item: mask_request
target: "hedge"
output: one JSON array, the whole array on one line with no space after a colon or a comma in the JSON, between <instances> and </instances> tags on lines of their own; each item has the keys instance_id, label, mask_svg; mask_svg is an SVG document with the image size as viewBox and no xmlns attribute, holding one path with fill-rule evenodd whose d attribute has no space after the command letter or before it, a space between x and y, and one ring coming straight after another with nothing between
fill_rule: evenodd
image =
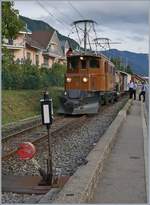
<instances>
[{"instance_id":1,"label":"hedge","mask_svg":"<svg viewBox=\"0 0 150 205\"><path fill-rule=\"evenodd\" d=\"M39 68L38 66L32 65L28 62L23 63L25 64L14 63L5 65L6 64L2 62L2 88L5 89L37 89L46 87L51 86L63 86L64 84L64 74L66 71L66 67L65 65L57 64L58 63L53 64L52 68L51 69L45 68Z\"/></svg>"}]
</instances>

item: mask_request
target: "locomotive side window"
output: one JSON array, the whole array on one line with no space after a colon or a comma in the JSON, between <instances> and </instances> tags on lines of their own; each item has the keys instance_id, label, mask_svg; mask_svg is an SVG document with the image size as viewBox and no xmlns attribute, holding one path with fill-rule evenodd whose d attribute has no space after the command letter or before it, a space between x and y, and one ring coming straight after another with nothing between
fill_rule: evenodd
<instances>
[{"instance_id":1,"label":"locomotive side window","mask_svg":"<svg viewBox=\"0 0 150 205\"><path fill-rule=\"evenodd\" d=\"M108 62L105 62L105 71L107 74L108 70Z\"/></svg>"},{"instance_id":2,"label":"locomotive side window","mask_svg":"<svg viewBox=\"0 0 150 205\"><path fill-rule=\"evenodd\" d=\"M97 59L90 59L90 60L89 64L90 68L99 68L99 60Z\"/></svg>"}]
</instances>

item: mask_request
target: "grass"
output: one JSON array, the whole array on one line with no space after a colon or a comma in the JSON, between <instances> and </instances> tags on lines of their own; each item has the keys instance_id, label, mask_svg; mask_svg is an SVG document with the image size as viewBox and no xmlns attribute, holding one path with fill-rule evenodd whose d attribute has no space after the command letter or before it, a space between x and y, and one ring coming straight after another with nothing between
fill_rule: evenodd
<instances>
[{"instance_id":1,"label":"grass","mask_svg":"<svg viewBox=\"0 0 150 205\"><path fill-rule=\"evenodd\" d=\"M40 114L40 100L43 96L43 90L3 90L2 93L2 123L3 125L9 123L16 122L20 120ZM54 111L55 113L59 106L59 95L60 97L62 90L63 92L63 88L57 87L52 87L48 89L49 91L49 96L51 96L53 100Z\"/></svg>"}]
</instances>

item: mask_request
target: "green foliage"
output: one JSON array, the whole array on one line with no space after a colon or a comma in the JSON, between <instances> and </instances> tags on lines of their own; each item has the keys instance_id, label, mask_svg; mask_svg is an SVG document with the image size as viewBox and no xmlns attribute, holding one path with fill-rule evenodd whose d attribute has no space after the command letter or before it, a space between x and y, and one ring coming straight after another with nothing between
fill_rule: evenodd
<instances>
[{"instance_id":1,"label":"green foliage","mask_svg":"<svg viewBox=\"0 0 150 205\"><path fill-rule=\"evenodd\" d=\"M127 65L126 72L130 74L134 74L133 73L132 69L130 65Z\"/></svg>"},{"instance_id":2,"label":"green foliage","mask_svg":"<svg viewBox=\"0 0 150 205\"><path fill-rule=\"evenodd\" d=\"M64 84L64 74L66 70L66 66L58 64L53 64L52 69L42 68L40 68L34 65L31 65L28 61L23 64L16 63L16 62L12 64L6 64L8 65L3 64L2 75L2 88L5 89L34 89L45 88L49 86L63 86Z\"/></svg>"},{"instance_id":3,"label":"green foliage","mask_svg":"<svg viewBox=\"0 0 150 205\"><path fill-rule=\"evenodd\" d=\"M2 90L2 124L10 123L18 121L22 119L23 119L37 115L40 115L40 100L43 96L43 93L44 89L40 89L38 90ZM52 98L53 99L54 113L58 110L59 104L59 96L60 96L62 92L62 88L56 87L49 87L48 90L49 94Z\"/></svg>"},{"instance_id":4,"label":"green foliage","mask_svg":"<svg viewBox=\"0 0 150 205\"><path fill-rule=\"evenodd\" d=\"M122 62L121 58L117 57L115 58L111 58L111 60L115 66L117 70L124 71L130 74L133 74L132 69L130 65L125 66Z\"/></svg>"},{"instance_id":5,"label":"green foliage","mask_svg":"<svg viewBox=\"0 0 150 205\"><path fill-rule=\"evenodd\" d=\"M56 63L57 64L53 64L52 69L51 76L53 77L53 81L54 85L59 86L63 86L64 84L64 74L66 71L66 66L65 65L61 65Z\"/></svg>"},{"instance_id":6,"label":"green foliage","mask_svg":"<svg viewBox=\"0 0 150 205\"><path fill-rule=\"evenodd\" d=\"M6 2L2 2L2 41L4 38L11 39L15 38L18 32L22 29L24 25L22 21L21 22L19 18L18 14L19 16L18 10L17 10L13 8L14 4L13 2L7 1L8 2L4 1Z\"/></svg>"},{"instance_id":7,"label":"green foliage","mask_svg":"<svg viewBox=\"0 0 150 205\"><path fill-rule=\"evenodd\" d=\"M27 64L24 64L20 67L22 67L22 88L25 89L38 89L40 86L40 74L39 69L34 65L30 65L29 63L25 63Z\"/></svg>"},{"instance_id":8,"label":"green foliage","mask_svg":"<svg viewBox=\"0 0 150 205\"><path fill-rule=\"evenodd\" d=\"M9 51L6 47L2 47L2 64L4 67L8 66L13 63L13 55L10 50Z\"/></svg>"}]
</instances>

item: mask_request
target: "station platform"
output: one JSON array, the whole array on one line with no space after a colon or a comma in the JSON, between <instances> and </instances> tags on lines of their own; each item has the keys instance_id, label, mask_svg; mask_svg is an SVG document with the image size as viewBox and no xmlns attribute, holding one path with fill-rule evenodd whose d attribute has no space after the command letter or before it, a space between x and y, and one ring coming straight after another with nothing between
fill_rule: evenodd
<instances>
[{"instance_id":1,"label":"station platform","mask_svg":"<svg viewBox=\"0 0 150 205\"><path fill-rule=\"evenodd\" d=\"M132 102L132 105L126 118L119 130L117 135L116 142L113 147L108 159L107 159L103 169L102 175L101 175L92 200L90 203L122 203L147 203L148 199L147 192L148 194L148 176L146 176L148 173L148 164L144 161L148 161L148 139L145 139L144 133L143 129L148 129L143 127L144 111L144 103L136 100Z\"/></svg>"}]
</instances>

